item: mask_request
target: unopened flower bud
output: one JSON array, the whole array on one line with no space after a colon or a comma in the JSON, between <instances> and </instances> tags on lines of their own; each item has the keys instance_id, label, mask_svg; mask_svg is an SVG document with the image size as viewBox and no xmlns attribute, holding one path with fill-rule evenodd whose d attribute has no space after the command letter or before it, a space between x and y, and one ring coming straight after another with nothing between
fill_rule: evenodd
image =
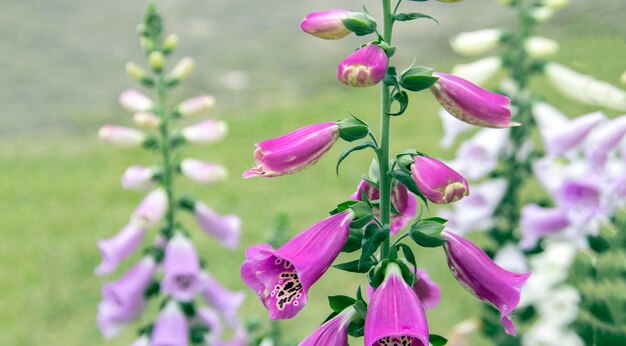
<instances>
[{"instance_id":1,"label":"unopened flower bud","mask_svg":"<svg viewBox=\"0 0 626 346\"><path fill-rule=\"evenodd\" d=\"M146 191L154 187L155 183L154 179L155 172L155 168L151 167L136 166L132 166L127 168L121 178L121 184L124 189L129 190Z\"/></svg>"},{"instance_id":2,"label":"unopened flower bud","mask_svg":"<svg viewBox=\"0 0 626 346\"><path fill-rule=\"evenodd\" d=\"M127 75L131 77L134 80L142 83L146 85L153 85L153 81L142 67L137 64L133 62L128 62L125 67Z\"/></svg>"},{"instance_id":3,"label":"unopened flower bud","mask_svg":"<svg viewBox=\"0 0 626 346\"><path fill-rule=\"evenodd\" d=\"M152 52L151 52L148 59L149 63L149 64L153 70L158 72L162 70L165 63L165 59L164 54L158 51L154 51Z\"/></svg>"},{"instance_id":4,"label":"unopened flower bud","mask_svg":"<svg viewBox=\"0 0 626 346\"><path fill-rule=\"evenodd\" d=\"M470 194L467 181L458 173L440 161L433 158L422 156L413 156L414 163L411 167L413 179L419 189L426 198L432 202L438 204L445 204L457 201Z\"/></svg>"},{"instance_id":5,"label":"unopened flower bud","mask_svg":"<svg viewBox=\"0 0 626 346\"><path fill-rule=\"evenodd\" d=\"M388 65L388 57L381 47L371 44L359 49L346 58L339 64L337 77L339 81L349 86L356 87L367 87L375 85L381 81L385 76Z\"/></svg>"},{"instance_id":6,"label":"unopened flower bud","mask_svg":"<svg viewBox=\"0 0 626 346\"><path fill-rule=\"evenodd\" d=\"M307 33L320 38L330 40L340 39L350 34L352 32L341 22L350 15L350 11L339 9L335 10L321 11L308 14L302 21L300 25L301 30Z\"/></svg>"},{"instance_id":7,"label":"unopened flower bud","mask_svg":"<svg viewBox=\"0 0 626 346\"><path fill-rule=\"evenodd\" d=\"M545 22L552 18L554 14L555 10L549 7L538 7L533 10L531 14L532 17L536 22L541 23Z\"/></svg>"},{"instance_id":8,"label":"unopened flower bud","mask_svg":"<svg viewBox=\"0 0 626 346\"><path fill-rule=\"evenodd\" d=\"M154 102L149 98L140 92L134 89L127 89L120 94L119 99L119 103L126 109L133 112L143 112L151 110L154 106Z\"/></svg>"},{"instance_id":9,"label":"unopened flower bud","mask_svg":"<svg viewBox=\"0 0 626 346\"><path fill-rule=\"evenodd\" d=\"M134 147L139 146L145 142L148 136L142 131L131 128L112 125L106 125L101 127L99 131L99 136L102 141L108 144L120 147Z\"/></svg>"},{"instance_id":10,"label":"unopened flower bud","mask_svg":"<svg viewBox=\"0 0 626 346\"><path fill-rule=\"evenodd\" d=\"M466 32L458 34L450 39L450 44L453 50L457 53L466 56L472 56L486 53L496 48L500 42L502 37L502 31L498 29L487 29L471 32Z\"/></svg>"},{"instance_id":11,"label":"unopened flower bud","mask_svg":"<svg viewBox=\"0 0 626 346\"><path fill-rule=\"evenodd\" d=\"M155 225L164 217L167 210L168 198L166 191L160 187L151 191L140 203L133 213L131 219L132 222L145 227L151 227Z\"/></svg>"},{"instance_id":12,"label":"unopened flower bud","mask_svg":"<svg viewBox=\"0 0 626 346\"><path fill-rule=\"evenodd\" d=\"M134 113L133 122L138 126L144 129L154 129L159 126L160 120L158 116L153 113L145 112Z\"/></svg>"},{"instance_id":13,"label":"unopened flower bud","mask_svg":"<svg viewBox=\"0 0 626 346\"><path fill-rule=\"evenodd\" d=\"M198 183L208 185L214 184L227 178L228 174L226 168L218 164L210 163L195 159L183 159L180 163L180 169L182 173L190 179Z\"/></svg>"},{"instance_id":14,"label":"unopened flower bud","mask_svg":"<svg viewBox=\"0 0 626 346\"><path fill-rule=\"evenodd\" d=\"M184 116L189 116L198 115L203 113L211 108L215 105L215 101L214 97L207 95L201 95L186 100L180 103L176 109L176 114Z\"/></svg>"},{"instance_id":15,"label":"unopened flower bud","mask_svg":"<svg viewBox=\"0 0 626 346\"><path fill-rule=\"evenodd\" d=\"M558 52L559 46L558 42L544 37L534 36L526 41L524 46L526 51L531 57L540 58L544 58L555 54Z\"/></svg>"},{"instance_id":16,"label":"unopened flower bud","mask_svg":"<svg viewBox=\"0 0 626 346\"><path fill-rule=\"evenodd\" d=\"M200 144L210 144L218 141L224 138L228 131L228 124L222 121L210 120L206 120L197 124L183 128L181 132L182 137L188 142Z\"/></svg>"},{"instance_id":17,"label":"unopened flower bud","mask_svg":"<svg viewBox=\"0 0 626 346\"><path fill-rule=\"evenodd\" d=\"M163 43L163 50L165 54L169 54L170 53L177 47L178 43L178 36L175 34L169 34L165 39Z\"/></svg>"},{"instance_id":18,"label":"unopened flower bud","mask_svg":"<svg viewBox=\"0 0 626 346\"><path fill-rule=\"evenodd\" d=\"M179 61L170 74L168 78L175 83L182 80L186 79L191 73L193 69L194 63L193 59L190 57L184 57Z\"/></svg>"},{"instance_id":19,"label":"unopened flower bud","mask_svg":"<svg viewBox=\"0 0 626 346\"><path fill-rule=\"evenodd\" d=\"M570 0L544 0L543 3L544 6L557 10L562 8L568 5L569 1Z\"/></svg>"},{"instance_id":20,"label":"unopened flower bud","mask_svg":"<svg viewBox=\"0 0 626 346\"><path fill-rule=\"evenodd\" d=\"M145 36L141 36L143 37L140 37L140 44L143 48L144 50L149 52L154 50L156 47L153 40Z\"/></svg>"}]
</instances>

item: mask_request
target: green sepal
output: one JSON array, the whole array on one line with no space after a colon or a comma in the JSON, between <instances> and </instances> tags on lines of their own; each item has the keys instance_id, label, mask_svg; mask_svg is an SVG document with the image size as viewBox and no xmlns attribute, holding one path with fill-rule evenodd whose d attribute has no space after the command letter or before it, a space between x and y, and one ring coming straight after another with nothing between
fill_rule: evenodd
<instances>
[{"instance_id":1,"label":"green sepal","mask_svg":"<svg viewBox=\"0 0 626 346\"><path fill-rule=\"evenodd\" d=\"M369 271L373 266L377 264L377 260L372 256L364 259L360 259L356 260L335 265L332 267L342 270L350 272L359 273L365 273Z\"/></svg>"},{"instance_id":2,"label":"green sepal","mask_svg":"<svg viewBox=\"0 0 626 346\"><path fill-rule=\"evenodd\" d=\"M404 259L395 259L393 262L397 264L401 270L402 275L404 280L409 286L413 286L416 280L416 276L414 270L416 269L411 269L406 260Z\"/></svg>"},{"instance_id":3,"label":"green sepal","mask_svg":"<svg viewBox=\"0 0 626 346\"><path fill-rule=\"evenodd\" d=\"M196 200L193 198L189 196L182 196L178 201L178 206L182 209L184 209L188 211L193 212L195 209Z\"/></svg>"},{"instance_id":4,"label":"green sepal","mask_svg":"<svg viewBox=\"0 0 626 346\"><path fill-rule=\"evenodd\" d=\"M397 88L399 88L400 87L397 75L396 67L394 66L389 66L387 69L385 76L383 79L383 83L388 86L393 86Z\"/></svg>"},{"instance_id":5,"label":"green sepal","mask_svg":"<svg viewBox=\"0 0 626 346\"><path fill-rule=\"evenodd\" d=\"M440 236L441 232L445 229L444 225L436 221L429 220L425 221L423 220L419 220L411 226L410 233L410 237L419 245L425 247L438 247L443 245L446 241L446 239Z\"/></svg>"},{"instance_id":6,"label":"green sepal","mask_svg":"<svg viewBox=\"0 0 626 346\"><path fill-rule=\"evenodd\" d=\"M340 137L344 140L350 142L366 137L369 133L369 129L367 124L359 119L355 117L352 118L341 120L337 122Z\"/></svg>"},{"instance_id":7,"label":"green sepal","mask_svg":"<svg viewBox=\"0 0 626 346\"><path fill-rule=\"evenodd\" d=\"M376 21L373 17L366 13L362 12L351 12L347 18L342 19L343 24L346 28L354 33L358 36L364 36L375 32L377 27Z\"/></svg>"},{"instance_id":8,"label":"green sepal","mask_svg":"<svg viewBox=\"0 0 626 346\"><path fill-rule=\"evenodd\" d=\"M438 24L439 24L438 20L437 20L431 16L426 14L414 12L410 12L412 13L401 13L394 15L394 20L399 21L410 21L422 18L430 19L434 21Z\"/></svg>"},{"instance_id":9,"label":"green sepal","mask_svg":"<svg viewBox=\"0 0 626 346\"><path fill-rule=\"evenodd\" d=\"M417 196L423 201L426 206L428 206L428 201L419 189L413 179L411 172L404 166L400 164L396 164L396 169L392 170L389 174L395 179L407 187L407 189Z\"/></svg>"},{"instance_id":10,"label":"green sepal","mask_svg":"<svg viewBox=\"0 0 626 346\"><path fill-rule=\"evenodd\" d=\"M345 201L337 205L337 208L336 208L329 213L332 215L334 215L349 209L353 205L359 203L359 201L351 200L347 200L349 201Z\"/></svg>"},{"instance_id":11,"label":"green sepal","mask_svg":"<svg viewBox=\"0 0 626 346\"><path fill-rule=\"evenodd\" d=\"M190 318L195 316L196 314L196 308L194 303L192 302L178 302L178 304L185 315Z\"/></svg>"},{"instance_id":12,"label":"green sepal","mask_svg":"<svg viewBox=\"0 0 626 346\"><path fill-rule=\"evenodd\" d=\"M364 322L358 323L358 324L353 322L352 324L351 322L347 329L347 334L351 336L356 338L361 337L364 335Z\"/></svg>"},{"instance_id":13,"label":"green sepal","mask_svg":"<svg viewBox=\"0 0 626 346\"><path fill-rule=\"evenodd\" d=\"M413 265L414 268L418 268L417 267L415 256L411 248L406 244L401 243L396 245L396 246L398 250L402 250L404 257L409 263Z\"/></svg>"},{"instance_id":14,"label":"green sepal","mask_svg":"<svg viewBox=\"0 0 626 346\"><path fill-rule=\"evenodd\" d=\"M146 138L141 145L145 149L151 150L155 150L159 149L159 141L153 136L147 136Z\"/></svg>"},{"instance_id":15,"label":"green sepal","mask_svg":"<svg viewBox=\"0 0 626 346\"><path fill-rule=\"evenodd\" d=\"M155 296L157 296L160 292L160 282L156 280L152 280L147 287L144 292L144 298L149 299Z\"/></svg>"},{"instance_id":16,"label":"green sepal","mask_svg":"<svg viewBox=\"0 0 626 346\"><path fill-rule=\"evenodd\" d=\"M374 219L375 215L371 205L365 202L357 201L357 203L350 205L350 209L356 214L350 225L351 228L360 228L364 227L368 224Z\"/></svg>"},{"instance_id":17,"label":"green sepal","mask_svg":"<svg viewBox=\"0 0 626 346\"><path fill-rule=\"evenodd\" d=\"M375 267L371 268L368 274L368 280L371 287L377 289L384 279L386 267L390 262L388 259L384 259L378 263Z\"/></svg>"},{"instance_id":18,"label":"green sepal","mask_svg":"<svg viewBox=\"0 0 626 346\"><path fill-rule=\"evenodd\" d=\"M190 326L189 334L190 340L192 344L203 344L205 341L205 334L209 333L210 332L210 328L208 326L199 324L194 324L196 325Z\"/></svg>"},{"instance_id":19,"label":"green sepal","mask_svg":"<svg viewBox=\"0 0 626 346\"><path fill-rule=\"evenodd\" d=\"M428 88L432 86L440 77L432 76L433 70L432 68L421 66L415 66L406 70L401 74L400 79L400 83L402 87L408 90L417 92Z\"/></svg>"},{"instance_id":20,"label":"green sepal","mask_svg":"<svg viewBox=\"0 0 626 346\"><path fill-rule=\"evenodd\" d=\"M442 346L447 344L448 340L442 336L435 334L429 334L429 343L433 346Z\"/></svg>"},{"instance_id":21,"label":"green sepal","mask_svg":"<svg viewBox=\"0 0 626 346\"><path fill-rule=\"evenodd\" d=\"M336 174L339 175L339 169L341 162L353 152L355 151L359 151L367 148L371 148L377 151L377 147L374 142L370 141L367 141L350 148L346 150L342 153L338 159L336 166Z\"/></svg>"},{"instance_id":22,"label":"green sepal","mask_svg":"<svg viewBox=\"0 0 626 346\"><path fill-rule=\"evenodd\" d=\"M335 296L328 296L328 300L330 308L335 312L339 313L348 307L354 305L357 301L356 299L343 295L337 295Z\"/></svg>"},{"instance_id":23,"label":"green sepal","mask_svg":"<svg viewBox=\"0 0 626 346\"><path fill-rule=\"evenodd\" d=\"M342 252L349 253L353 252L361 248L362 241L363 235L363 231L360 229L354 229L350 228L350 234L346 242L346 243L342 249Z\"/></svg>"}]
</instances>

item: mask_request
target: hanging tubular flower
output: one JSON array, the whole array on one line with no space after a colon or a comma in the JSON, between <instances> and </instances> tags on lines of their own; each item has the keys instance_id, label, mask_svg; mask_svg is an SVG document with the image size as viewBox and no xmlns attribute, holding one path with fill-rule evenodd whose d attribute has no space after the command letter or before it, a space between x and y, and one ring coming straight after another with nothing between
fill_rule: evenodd
<instances>
[{"instance_id":1,"label":"hanging tubular flower","mask_svg":"<svg viewBox=\"0 0 626 346\"><path fill-rule=\"evenodd\" d=\"M378 84L384 77L386 73L389 61L388 57L384 50L373 43L359 49L347 57L339 64L337 77L340 82L349 86L356 87L369 87Z\"/></svg>"},{"instance_id":2,"label":"hanging tubular flower","mask_svg":"<svg viewBox=\"0 0 626 346\"><path fill-rule=\"evenodd\" d=\"M491 304L501 312L501 321L507 333L515 336L515 327L511 319L510 315L519 304L521 288L526 282L531 273L516 274L503 269L494 262L478 247L467 239L445 230L442 234L447 240L444 244L444 249L447 257L449 268L459 283L467 290L478 298Z\"/></svg>"},{"instance_id":3,"label":"hanging tubular flower","mask_svg":"<svg viewBox=\"0 0 626 346\"><path fill-rule=\"evenodd\" d=\"M99 129L99 138L104 142L111 145L119 147L137 147L143 144L148 138L145 133L137 129L113 125L105 125Z\"/></svg>"},{"instance_id":4,"label":"hanging tubular flower","mask_svg":"<svg viewBox=\"0 0 626 346\"><path fill-rule=\"evenodd\" d=\"M126 109L132 112L146 112L151 110L155 106L153 101L149 98L140 92L134 89L127 89L120 94L119 99L119 103Z\"/></svg>"},{"instance_id":5,"label":"hanging tubular flower","mask_svg":"<svg viewBox=\"0 0 626 346\"><path fill-rule=\"evenodd\" d=\"M198 257L193 243L186 237L177 232L169 241L165 249L163 264L164 272L164 278L161 287L162 291L169 294L176 299L180 301L191 301L199 291L201 287L198 276L200 272L200 266Z\"/></svg>"},{"instance_id":6,"label":"hanging tubular flower","mask_svg":"<svg viewBox=\"0 0 626 346\"><path fill-rule=\"evenodd\" d=\"M144 236L145 232L144 228L134 224L130 223L123 228L118 234L111 238L97 241L102 257L102 262L95 270L96 274L101 275L111 273L123 259L127 257L134 252L141 242Z\"/></svg>"},{"instance_id":7,"label":"hanging tubular flower","mask_svg":"<svg viewBox=\"0 0 626 346\"><path fill-rule=\"evenodd\" d=\"M325 153L332 147L339 137L339 127L336 122L326 122L309 125L279 137L263 141L256 144L257 148L254 153L254 160L257 166L244 172L243 177L248 178L259 176L264 177L276 177L295 173L305 169L311 166L320 160Z\"/></svg>"},{"instance_id":8,"label":"hanging tubular flower","mask_svg":"<svg viewBox=\"0 0 626 346\"><path fill-rule=\"evenodd\" d=\"M403 184L399 183L391 189L391 200L395 208L401 214L391 214L391 234L396 234L416 215L417 209L417 200L415 196L409 192ZM349 198L352 200L361 200L363 191L365 191L367 198L371 201L380 200L380 190L373 186L363 179L359 184L356 192ZM380 209L375 208L373 209L378 218L380 214Z\"/></svg>"},{"instance_id":9,"label":"hanging tubular flower","mask_svg":"<svg viewBox=\"0 0 626 346\"><path fill-rule=\"evenodd\" d=\"M432 280L424 269L419 268L415 270L416 280L412 287L413 290L419 299L424 309L425 310L429 310L437 306L441 299L441 292L437 283ZM370 298L373 296L374 290L371 286L368 286L367 294ZM411 264L410 269L414 268Z\"/></svg>"},{"instance_id":10,"label":"hanging tubular flower","mask_svg":"<svg viewBox=\"0 0 626 346\"><path fill-rule=\"evenodd\" d=\"M591 131L595 128L597 124L606 119L606 116L601 112L596 112L581 116L571 120L567 120L555 126L550 126L546 128L540 128L540 132L543 138L548 156L555 156L564 154L570 150L575 148L582 144Z\"/></svg>"},{"instance_id":11,"label":"hanging tubular flower","mask_svg":"<svg viewBox=\"0 0 626 346\"><path fill-rule=\"evenodd\" d=\"M326 271L341 251L349 235L350 223L355 216L352 211L348 210L329 217L317 223L290 240L275 251L269 244L255 245L246 249L246 259L241 268L241 277L248 286L257 293L264 305L269 310L271 319L288 319L293 317L301 310L308 300L308 290Z\"/></svg>"},{"instance_id":12,"label":"hanging tubular flower","mask_svg":"<svg viewBox=\"0 0 626 346\"><path fill-rule=\"evenodd\" d=\"M558 208L544 208L534 204L530 204L523 207L521 211L520 227L523 235L523 238L519 245L523 249L531 249L536 246L539 239L545 236L559 232L565 228L570 224L565 211Z\"/></svg>"},{"instance_id":13,"label":"hanging tubular flower","mask_svg":"<svg viewBox=\"0 0 626 346\"><path fill-rule=\"evenodd\" d=\"M464 32L452 37L450 40L450 44L453 50L457 53L466 56L471 56L483 54L497 48L503 34L501 30L497 29L487 29L471 32Z\"/></svg>"},{"instance_id":14,"label":"hanging tubular flower","mask_svg":"<svg viewBox=\"0 0 626 346\"><path fill-rule=\"evenodd\" d=\"M440 78L437 81L430 89L433 94L440 104L445 109L452 115L460 120L473 125L482 127L503 128L520 125L511 121L510 98L494 93L481 88L464 79L451 75L439 72L436 72L432 75Z\"/></svg>"},{"instance_id":15,"label":"hanging tubular flower","mask_svg":"<svg viewBox=\"0 0 626 346\"><path fill-rule=\"evenodd\" d=\"M164 216L166 212L168 201L167 192L161 187L160 187L153 190L143 199L135 210L132 215L131 220L145 227L151 227L157 224Z\"/></svg>"},{"instance_id":16,"label":"hanging tubular flower","mask_svg":"<svg viewBox=\"0 0 626 346\"><path fill-rule=\"evenodd\" d=\"M213 237L217 240L225 247L233 249L238 247L241 230L241 219L235 215L230 215L220 216L207 205L201 202L195 202L193 212L197 222L204 231L209 235Z\"/></svg>"},{"instance_id":17,"label":"hanging tubular flower","mask_svg":"<svg viewBox=\"0 0 626 346\"><path fill-rule=\"evenodd\" d=\"M585 156L591 166L597 169L603 167L607 161L610 152L622 142L626 136L626 115L623 115L612 120L603 126L593 130L588 138L588 145L585 146Z\"/></svg>"},{"instance_id":18,"label":"hanging tubular flower","mask_svg":"<svg viewBox=\"0 0 626 346\"><path fill-rule=\"evenodd\" d=\"M347 329L353 319L357 316L357 312L353 306L350 306L334 317L321 325L311 334L301 342L297 346L316 346L320 345L333 346L348 346Z\"/></svg>"},{"instance_id":19,"label":"hanging tubular flower","mask_svg":"<svg viewBox=\"0 0 626 346\"><path fill-rule=\"evenodd\" d=\"M391 262L387 267L384 281L374 292L371 298L365 321L364 346L396 345L429 346L429 335L427 322L424 310L419 299L413 290L404 280L399 266Z\"/></svg>"},{"instance_id":20,"label":"hanging tubular flower","mask_svg":"<svg viewBox=\"0 0 626 346\"><path fill-rule=\"evenodd\" d=\"M103 299L98 308L97 322L100 329L105 338L109 339L117 335L124 325L138 317L145 305L145 300L144 293L152 279L156 268L156 263L152 257L145 257L129 270L126 274L116 281L106 284L102 290L102 295Z\"/></svg>"},{"instance_id":21,"label":"hanging tubular flower","mask_svg":"<svg viewBox=\"0 0 626 346\"><path fill-rule=\"evenodd\" d=\"M424 196L430 201L437 204L446 204L455 202L469 195L469 189L467 181L459 174L440 161L433 158L418 155L413 157L414 162L411 166L412 176L417 186Z\"/></svg>"},{"instance_id":22,"label":"hanging tubular flower","mask_svg":"<svg viewBox=\"0 0 626 346\"><path fill-rule=\"evenodd\" d=\"M154 187L155 183L153 179L155 173L155 169L151 167L133 166L128 167L121 178L121 184L124 189L129 190L145 191L150 189Z\"/></svg>"},{"instance_id":23,"label":"hanging tubular flower","mask_svg":"<svg viewBox=\"0 0 626 346\"><path fill-rule=\"evenodd\" d=\"M151 337L151 346L187 346L189 337L188 324L186 317L176 302L170 301L160 312L154 326Z\"/></svg>"},{"instance_id":24,"label":"hanging tubular flower","mask_svg":"<svg viewBox=\"0 0 626 346\"><path fill-rule=\"evenodd\" d=\"M237 322L237 311L245 299L245 294L241 291L231 291L226 288L210 274L207 272L200 272L199 279L201 287L200 291L206 302L215 308L223 315L226 322L233 326L235 326Z\"/></svg>"},{"instance_id":25,"label":"hanging tubular flower","mask_svg":"<svg viewBox=\"0 0 626 346\"><path fill-rule=\"evenodd\" d=\"M301 30L316 37L329 40L334 40L343 38L352 32L344 26L343 19L348 18L351 12L346 10L338 9L323 11L309 13L302 21L300 25Z\"/></svg>"}]
</instances>

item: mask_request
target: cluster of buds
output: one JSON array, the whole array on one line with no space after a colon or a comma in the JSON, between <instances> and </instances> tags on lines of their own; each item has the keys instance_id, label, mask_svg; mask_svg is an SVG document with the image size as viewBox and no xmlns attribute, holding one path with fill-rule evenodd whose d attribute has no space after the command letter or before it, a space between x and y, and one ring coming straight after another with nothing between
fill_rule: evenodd
<instances>
[{"instance_id":1,"label":"cluster of buds","mask_svg":"<svg viewBox=\"0 0 626 346\"><path fill-rule=\"evenodd\" d=\"M148 88L156 88L158 99L154 100L139 91L132 89L122 92L118 100L124 108L134 113L133 120L140 129L110 125L103 126L98 133L104 143L122 147L144 147L161 155L161 163L150 167L132 166L125 171L121 179L122 188L148 193L132 214L129 222L116 236L98 241L103 262L95 269L98 275L110 274L115 271L120 263L138 250L151 229L161 225L151 244L147 246L138 262L117 280L105 284L102 290L102 300L98 308L97 324L106 339L115 337L125 325L140 317L151 299L162 298L161 308L155 321L144 326L140 332L141 336L133 345L139 346L158 345L186 345L190 343L216 345L227 345L222 339L223 321L236 331L229 345L246 345L246 335L237 318L237 311L244 298L243 292L229 291L208 272L191 239L191 235L175 218L177 211L186 210L194 216L200 229L226 248L237 248L242 221L235 215L220 215L204 203L188 197L179 198L173 193L172 186L177 174L182 174L194 182L204 185L212 185L225 179L228 173L223 166L191 158L174 159L174 151L186 142L204 144L216 142L225 136L227 131L226 123L210 119L172 132L170 127L173 120L202 114L214 105L214 99L208 95L197 96L172 107L166 106L165 95L168 90L190 75L193 65L192 58L182 58L170 73L165 73L167 58L175 49L177 40L176 35L161 38L161 19L153 5L148 5L145 21L139 28L142 45L146 51L151 72L145 70L135 63L128 63L126 67L128 75Z\"/></svg>"},{"instance_id":2,"label":"cluster of buds","mask_svg":"<svg viewBox=\"0 0 626 346\"><path fill-rule=\"evenodd\" d=\"M291 319L307 305L309 291L333 264L341 252L361 252L359 259L334 265L336 269L368 275L369 287L365 298L359 287L355 296L329 296L332 312L325 322L299 344L348 346L348 336L364 337L366 345L442 345L446 339L430 333L425 311L438 305L442 293L423 268L418 268L413 250L405 241L409 239L421 247L443 247L451 273L473 295L499 309L502 324L507 333L516 334L511 315L519 303L521 290L531 273L516 274L501 268L483 251L467 239L446 229L446 219L416 217L419 204L449 204L464 200L469 194L469 185L464 177L441 161L413 149L400 151L393 159L389 159L389 129L381 131L382 145L364 122L353 115L352 119L308 125L285 135L259 142L254 153L255 166L244 173L242 177L278 177L296 173L312 166L328 153L340 138L348 142L362 141L343 152L337 163L337 173L343 160L356 151L372 149L376 154L369 171L358 184L356 192L324 218L276 248L269 244L254 245L246 249L246 258L241 267L241 278L257 295L273 320ZM354 87L369 87L383 82L383 121L402 114L408 108L408 93L429 89L440 104L453 116L470 125L494 128L488 130L506 132L508 127L518 125L512 122L509 98L485 90L466 80L425 67L411 66L399 74L389 61L396 48L391 45L390 35L378 35L378 40L365 43L339 64L337 78L341 83ZM301 23L302 31L323 39L339 39L353 33L360 37L379 32L376 20L366 13L343 10L312 12ZM400 6L384 18L385 24L432 17L422 14L397 12ZM399 103L400 111L392 114L390 110L391 100ZM390 238L399 235L392 244Z\"/></svg>"}]
</instances>

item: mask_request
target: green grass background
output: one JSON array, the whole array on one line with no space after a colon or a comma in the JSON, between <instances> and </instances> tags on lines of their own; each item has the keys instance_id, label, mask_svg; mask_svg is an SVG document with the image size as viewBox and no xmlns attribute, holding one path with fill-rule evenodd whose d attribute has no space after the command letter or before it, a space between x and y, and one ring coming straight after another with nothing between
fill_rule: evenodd
<instances>
[{"instance_id":1,"label":"green grass background","mask_svg":"<svg viewBox=\"0 0 626 346\"><path fill-rule=\"evenodd\" d=\"M106 122L130 125L130 117L114 102L117 93L131 84L123 74L123 62L131 58L143 62L132 30L142 14L143 3L62 1L24 1L7 3L0 18L4 36L0 74L7 78L0 94L0 288L0 345L126 345L132 340L136 325L130 325L118 339L106 343L94 326L100 286L123 272L138 256L131 258L113 275L102 279L92 274L100 258L94 241L119 231L142 196L119 188L119 175L131 164L150 164L159 158L139 149L117 150L97 142L97 127ZM245 247L261 241L278 213L289 216L291 236L325 216L327 211L350 195L371 161L371 153L360 152L347 159L338 178L334 173L335 159L348 146L340 142L318 165L299 174L276 179L239 179L241 172L252 165L253 143L311 123L344 118L349 110L377 128L378 89L354 90L334 82L336 63L361 41L354 37L338 42L320 42L297 32L298 20L309 11L339 6L328 0L321 3L270 1L251 5L247 2L203 2L188 0L179 2L157 1L166 16L168 28L181 35L181 54L193 54L198 62L195 76L172 95L175 101L204 90L216 95L220 103L211 116L229 121L231 132L225 141L209 147L189 146L182 150L185 156L223 163L231 172L231 179L221 185L199 188L180 178L176 185L177 192L191 191L221 213L239 213L244 222L241 250L221 250L185 217L201 255L208 259L208 268L229 287L245 289L237 276ZM555 60L615 84L626 68L625 24L626 6L617 1L603 0L589 2L580 0L557 15L555 21L540 29L542 35L559 38L562 47ZM398 31L399 65L408 65L416 54L419 62L446 71L455 63L471 61L454 56L444 42L449 33L506 24L512 16L490 0L448 5L432 2L418 5L441 21L440 26L422 22L406 25ZM417 250L418 261L443 288L442 304L428 314L432 332L446 334L453 325L477 312L480 304L453 280L440 249ZM453 154L437 149L441 132L435 100L426 92L414 96L405 115L393 121L393 150L415 147L432 155L448 158ZM294 320L283 322L287 336L297 340L309 333L327 315L326 295L352 294L361 281L359 276L331 270L311 290L309 304ZM573 116L596 110L567 101L551 91L542 77L533 83L541 95ZM253 86L242 92L226 91L220 83L220 72L240 69L250 74ZM266 315L253 293L247 290L248 296L241 314L264 319ZM344 7L357 9L361 2L347 1ZM341 254L339 261L352 258Z\"/></svg>"}]
</instances>

